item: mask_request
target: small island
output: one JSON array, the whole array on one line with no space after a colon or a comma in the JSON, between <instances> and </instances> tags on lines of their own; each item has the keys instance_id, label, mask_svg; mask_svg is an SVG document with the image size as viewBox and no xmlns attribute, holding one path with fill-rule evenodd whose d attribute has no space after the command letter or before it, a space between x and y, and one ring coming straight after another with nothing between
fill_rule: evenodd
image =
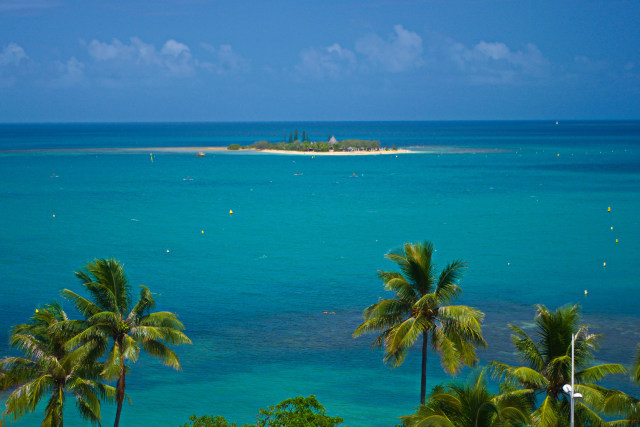
<instances>
[{"instance_id":1,"label":"small island","mask_svg":"<svg viewBox=\"0 0 640 427\"><path fill-rule=\"evenodd\" d=\"M302 131L301 138L298 138L298 131L296 130L290 134L288 140L277 142L272 142L264 140L257 141L252 144L245 146L241 146L238 144L232 144L227 147L228 150L254 150L266 152L285 152L299 154L303 153L324 154L357 154L355 153L368 154L397 153L399 151L395 145L391 147L381 147L380 141L376 140L346 139L339 142L333 135L326 141L311 141L306 131Z\"/></svg>"}]
</instances>

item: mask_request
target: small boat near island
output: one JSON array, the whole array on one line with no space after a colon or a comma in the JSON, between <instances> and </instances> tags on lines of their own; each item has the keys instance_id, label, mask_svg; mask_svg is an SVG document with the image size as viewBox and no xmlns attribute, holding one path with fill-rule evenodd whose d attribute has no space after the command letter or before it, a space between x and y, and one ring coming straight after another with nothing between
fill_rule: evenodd
<instances>
[{"instance_id":1,"label":"small boat near island","mask_svg":"<svg viewBox=\"0 0 640 427\"><path fill-rule=\"evenodd\" d=\"M295 175L293 176L299 176L304 174L301 172L297 172L293 174Z\"/></svg>"},{"instance_id":2,"label":"small boat near island","mask_svg":"<svg viewBox=\"0 0 640 427\"><path fill-rule=\"evenodd\" d=\"M204 157L205 155L205 153L201 151L199 152L196 154L195 153L195 157Z\"/></svg>"}]
</instances>

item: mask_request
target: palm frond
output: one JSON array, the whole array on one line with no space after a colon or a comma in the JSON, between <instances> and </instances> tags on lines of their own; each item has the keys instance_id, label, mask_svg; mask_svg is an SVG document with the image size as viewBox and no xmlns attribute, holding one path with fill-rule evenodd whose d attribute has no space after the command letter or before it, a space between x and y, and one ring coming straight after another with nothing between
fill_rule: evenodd
<instances>
[{"instance_id":1,"label":"palm frond","mask_svg":"<svg viewBox=\"0 0 640 427\"><path fill-rule=\"evenodd\" d=\"M387 352L389 354L405 350L411 347L423 333L425 329L424 319L420 317L417 318L411 317L393 328L385 343Z\"/></svg>"},{"instance_id":2,"label":"palm frond","mask_svg":"<svg viewBox=\"0 0 640 427\"><path fill-rule=\"evenodd\" d=\"M462 292L457 283L461 278L466 267L466 263L461 260L455 260L446 265L446 266L441 272L438 279L435 291L434 292L441 304L445 305L450 304L457 299Z\"/></svg>"},{"instance_id":3,"label":"palm frond","mask_svg":"<svg viewBox=\"0 0 640 427\"><path fill-rule=\"evenodd\" d=\"M153 298L152 294L148 287L141 285L140 297L138 301L134 307L129 314L128 319L130 321L141 318L144 314L148 312L155 307L155 302Z\"/></svg>"},{"instance_id":4,"label":"palm frond","mask_svg":"<svg viewBox=\"0 0 640 427\"><path fill-rule=\"evenodd\" d=\"M154 312L148 314L141 318L138 324L141 326L166 327L175 329L180 330L184 330L184 326L177 318L176 314L169 312Z\"/></svg>"},{"instance_id":5,"label":"palm frond","mask_svg":"<svg viewBox=\"0 0 640 427\"><path fill-rule=\"evenodd\" d=\"M491 372L494 379L505 380L513 384L517 384L529 389L543 389L547 387L549 383L547 379L542 374L531 368L527 367L514 367L504 363L495 361L490 363L488 367Z\"/></svg>"},{"instance_id":6,"label":"palm frond","mask_svg":"<svg viewBox=\"0 0 640 427\"><path fill-rule=\"evenodd\" d=\"M575 417L581 421L585 425L597 427L604 427L609 425L599 414L581 401L577 400L574 404L575 404Z\"/></svg>"},{"instance_id":7,"label":"palm frond","mask_svg":"<svg viewBox=\"0 0 640 427\"><path fill-rule=\"evenodd\" d=\"M508 325L516 334L511 335L511 339L515 346L521 358L525 360L532 368L540 371L545 367L545 362L537 346L524 330L514 325Z\"/></svg>"},{"instance_id":8,"label":"palm frond","mask_svg":"<svg viewBox=\"0 0 640 427\"><path fill-rule=\"evenodd\" d=\"M124 359L119 346L115 342L105 362L103 370L101 374L108 379L113 379L118 378L123 367L124 363Z\"/></svg>"},{"instance_id":9,"label":"palm frond","mask_svg":"<svg viewBox=\"0 0 640 427\"><path fill-rule=\"evenodd\" d=\"M638 345L637 350L634 361L632 367L631 374L632 372L632 378L635 382L640 383L640 345Z\"/></svg>"},{"instance_id":10,"label":"palm frond","mask_svg":"<svg viewBox=\"0 0 640 427\"><path fill-rule=\"evenodd\" d=\"M625 374L629 371L622 365L618 364L599 364L601 365L592 366L581 371L575 373L575 377L582 382L596 382L600 380L606 376L612 374Z\"/></svg>"},{"instance_id":11,"label":"palm frond","mask_svg":"<svg viewBox=\"0 0 640 427\"><path fill-rule=\"evenodd\" d=\"M547 396L543 401L539 407L532 415L533 424L538 427L556 427L560 425L559 422L560 415L558 410L559 410L556 403L551 397Z\"/></svg>"},{"instance_id":12,"label":"palm frond","mask_svg":"<svg viewBox=\"0 0 640 427\"><path fill-rule=\"evenodd\" d=\"M125 360L130 360L133 362L137 361L139 354L140 350L135 338L131 335L125 335L123 338L123 343L122 354Z\"/></svg>"},{"instance_id":13,"label":"palm frond","mask_svg":"<svg viewBox=\"0 0 640 427\"><path fill-rule=\"evenodd\" d=\"M454 335L460 336L464 341L468 341L474 344L482 347L486 347L486 343L483 337L481 327L481 323L484 318L484 313L474 308L462 305L456 306L441 306L438 310L438 316L443 324L446 332L449 336Z\"/></svg>"},{"instance_id":14,"label":"palm frond","mask_svg":"<svg viewBox=\"0 0 640 427\"><path fill-rule=\"evenodd\" d=\"M138 326L131 329L131 335L135 340L141 341L145 339L152 339L162 341L168 344L178 345L183 344L192 344L191 340L183 333L176 329L169 327Z\"/></svg>"},{"instance_id":15,"label":"palm frond","mask_svg":"<svg viewBox=\"0 0 640 427\"><path fill-rule=\"evenodd\" d=\"M446 372L452 374L459 372L463 365L455 343L447 336L441 328L435 328L431 330L431 341L433 348L441 355L441 365Z\"/></svg>"},{"instance_id":16,"label":"palm frond","mask_svg":"<svg viewBox=\"0 0 640 427\"><path fill-rule=\"evenodd\" d=\"M177 370L181 370L181 368L177 354L172 350L160 342L151 339L143 341L143 347L147 353L161 360L164 365L169 366Z\"/></svg>"},{"instance_id":17,"label":"palm frond","mask_svg":"<svg viewBox=\"0 0 640 427\"><path fill-rule=\"evenodd\" d=\"M93 316L93 315L102 311L96 304L72 291L67 289L63 289L60 294L66 299L72 302L75 308L87 319Z\"/></svg>"}]
</instances>

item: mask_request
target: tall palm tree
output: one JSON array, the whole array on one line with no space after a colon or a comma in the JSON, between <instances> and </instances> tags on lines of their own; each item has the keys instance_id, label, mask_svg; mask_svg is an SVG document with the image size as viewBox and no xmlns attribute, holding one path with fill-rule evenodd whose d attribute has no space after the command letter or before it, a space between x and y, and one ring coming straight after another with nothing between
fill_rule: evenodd
<instances>
[{"instance_id":1,"label":"tall palm tree","mask_svg":"<svg viewBox=\"0 0 640 427\"><path fill-rule=\"evenodd\" d=\"M486 371L484 369L470 376L466 384L453 383L445 386L435 386L425 405L421 405L415 414L402 417L403 425L413 427L433 426L452 427L495 427L520 426L530 424L530 413L531 405L530 401L522 391L507 391L496 395L488 391L486 383Z\"/></svg>"},{"instance_id":2,"label":"tall palm tree","mask_svg":"<svg viewBox=\"0 0 640 427\"><path fill-rule=\"evenodd\" d=\"M53 326L63 324L69 319L59 304L53 303L36 310L28 323L14 326L11 333L11 346L24 352L26 357L8 357L0 361L0 383L2 389L17 387L7 399L4 415L12 415L15 421L28 412L32 412L47 392L51 396L45 409L42 426L63 426L63 410L66 394L74 395L80 414L83 418L99 424L101 414L99 399L113 400L115 389L96 381L102 369L102 365L96 362L97 350L94 345L88 344L71 351L67 351L66 342L78 331L68 328L53 328Z\"/></svg>"},{"instance_id":3,"label":"tall palm tree","mask_svg":"<svg viewBox=\"0 0 640 427\"><path fill-rule=\"evenodd\" d=\"M372 347L385 347L384 361L396 367L402 364L409 349L422 336L422 362L420 403L425 404L427 351L429 339L434 350L440 354L443 367L448 373L457 373L463 365L473 365L477 363L476 346L486 347L486 343L482 335L481 326L484 314L478 310L464 305L450 305L462 292L457 283L461 277L465 264L459 260L451 262L437 275L432 261L433 245L429 241L422 243L406 243L401 251L388 253L386 258L396 263L402 272L379 271L378 275L383 281L385 290L395 292L394 298L382 299L365 309L363 315L364 321L354 332L354 337L370 332L382 332L374 341Z\"/></svg>"},{"instance_id":4,"label":"tall palm tree","mask_svg":"<svg viewBox=\"0 0 640 427\"><path fill-rule=\"evenodd\" d=\"M605 412L610 414L623 412L620 402L629 396L615 390L609 390L594 383L611 374L625 373L626 369L621 364L606 364L592 365L594 358L593 352L598 348L600 335L590 334L585 325L579 325L580 317L578 305L558 308L554 313L542 305L537 305L535 320L535 339L530 337L524 330L514 325L509 326L514 332L511 338L521 359L525 362L526 366L517 367L499 362L492 362L490 366L496 377L501 377L512 383L522 387L538 400L539 406L533 414L534 423L539 426L568 425L570 402L570 395L563 390L563 385L571 383L571 349L572 335L575 334L575 392L582 394L583 399L574 399L576 420L587 425L602 425L606 424L598 412Z\"/></svg>"},{"instance_id":5,"label":"tall palm tree","mask_svg":"<svg viewBox=\"0 0 640 427\"><path fill-rule=\"evenodd\" d=\"M141 346L149 354L160 359L165 365L181 370L178 355L165 344L191 344L190 340L182 331L184 327L175 314L170 312L149 312L156 304L148 288L143 286L137 303L133 304L130 287L122 266L116 259L96 259L86 265L86 271L75 272L92 299L87 299L67 289L62 290L62 295L71 301L86 319L83 324L84 330L71 340L69 345L78 345L85 342L97 342L106 350L111 339L111 346L102 374L106 379L117 379L116 388L117 411L114 425L118 427L125 394L125 382L128 369L125 361L135 362L138 358Z\"/></svg>"}]
</instances>

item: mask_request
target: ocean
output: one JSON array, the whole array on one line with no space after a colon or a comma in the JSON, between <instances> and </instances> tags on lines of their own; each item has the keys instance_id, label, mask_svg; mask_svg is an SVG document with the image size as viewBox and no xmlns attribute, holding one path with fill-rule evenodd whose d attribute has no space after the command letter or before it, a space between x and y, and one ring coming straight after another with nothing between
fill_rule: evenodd
<instances>
[{"instance_id":1,"label":"ocean","mask_svg":"<svg viewBox=\"0 0 640 427\"><path fill-rule=\"evenodd\" d=\"M386 295L376 272L395 268L383 255L407 242L433 241L436 249L435 262L442 267L454 258L467 261L460 302L486 312L484 332L490 348L479 352L482 365L496 359L515 364L508 323L531 328L537 303L553 309L566 304L579 304L591 332L604 334L597 361L629 364L640 337L638 274L640 248L640 122L386 122L87 124L0 124L0 356L17 354L8 345L10 326L26 321L37 306L59 300L72 317L80 317L60 295L61 288L84 292L73 273L95 258L115 257L123 263L132 286L146 285L156 294L157 310L177 313L194 345L177 347L183 370L179 373L144 355L131 368L121 426L178 426L192 414L219 414L236 423L254 422L259 409L298 395L314 394L332 416L341 416L349 426L392 426L419 405L420 355L417 347L400 368L391 369L383 364L381 351L369 349L374 336L351 338L364 308ZM440 146L430 152L377 156L318 156L217 152L199 158L190 153L142 153L122 153L114 148L220 146L286 138L295 129L307 131L312 140L361 138L380 140L384 147ZM443 372L437 355L430 350L427 374L428 388L453 378ZM64 421L67 426L83 426L70 396ZM623 376L606 383L639 396L640 389ZM41 423L40 409L10 425L31 426ZM114 421L115 405L102 404L104 426Z\"/></svg>"}]
</instances>

